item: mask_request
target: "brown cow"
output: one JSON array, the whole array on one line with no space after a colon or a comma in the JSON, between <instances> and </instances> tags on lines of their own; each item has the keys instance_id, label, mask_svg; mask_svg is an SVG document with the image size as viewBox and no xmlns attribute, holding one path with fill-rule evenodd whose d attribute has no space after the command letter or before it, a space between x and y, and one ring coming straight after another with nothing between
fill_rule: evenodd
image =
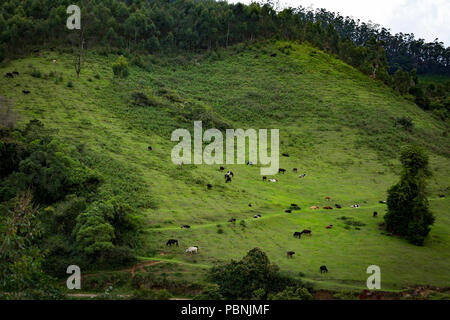
<instances>
[{"instance_id":1,"label":"brown cow","mask_svg":"<svg viewBox=\"0 0 450 320\"><path fill-rule=\"evenodd\" d=\"M330 229L334 226L331 224L327 226L326 225L326 229Z\"/></svg>"},{"instance_id":2,"label":"brown cow","mask_svg":"<svg viewBox=\"0 0 450 320\"><path fill-rule=\"evenodd\" d=\"M324 200L330 201L331 199L332 198L328 196L324 198L326 199Z\"/></svg>"},{"instance_id":3,"label":"brown cow","mask_svg":"<svg viewBox=\"0 0 450 320\"><path fill-rule=\"evenodd\" d=\"M316 210L321 208L318 206L312 206L311 209Z\"/></svg>"},{"instance_id":4,"label":"brown cow","mask_svg":"<svg viewBox=\"0 0 450 320\"><path fill-rule=\"evenodd\" d=\"M323 209L331 210L334 209L330 206L324 206Z\"/></svg>"}]
</instances>

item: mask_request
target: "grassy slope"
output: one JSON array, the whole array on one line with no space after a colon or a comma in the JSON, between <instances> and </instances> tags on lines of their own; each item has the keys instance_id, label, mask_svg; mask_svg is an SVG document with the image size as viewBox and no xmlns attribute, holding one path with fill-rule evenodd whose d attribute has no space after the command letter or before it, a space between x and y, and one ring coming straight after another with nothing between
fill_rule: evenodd
<instances>
[{"instance_id":1,"label":"grassy slope","mask_svg":"<svg viewBox=\"0 0 450 320\"><path fill-rule=\"evenodd\" d=\"M38 56L12 61L0 73L18 69L22 76L13 80L0 78L0 94L12 98L23 120L39 118L49 126L58 129L61 138L86 148L86 161L103 173L106 182L100 191L121 195L137 205L147 218L147 234L140 250L140 256L156 259L165 251L164 259L202 267L221 261L239 258L255 246L261 247L283 269L296 273L301 271L320 288L364 288L367 265L374 264L381 266L383 289L397 289L414 284L449 286L450 250L448 199L437 199L437 193L448 193L448 138L442 134L449 129L378 82L371 80L340 61L304 45L296 45L290 55L279 54L274 58L269 56L280 44L249 48L236 55L236 50L223 50L221 59L199 58L197 63L186 61L182 64L153 64L151 72L132 66L130 77L117 85L111 81L111 64L115 58L88 54L81 79L74 79L71 57L63 53L45 52ZM236 174L232 184L225 184L217 166L206 165L177 167L170 160L170 132L177 127L192 128L193 123L182 116L187 105L199 105L213 111L233 128L280 128L281 152L287 152L292 156L280 158L282 168L288 169L287 175L279 175L277 184L262 183L258 168L241 165L226 166ZM381 235L377 227L386 208L377 201L386 197L386 189L397 180L398 164L395 159L399 147L406 142L415 142L426 146L432 153L432 168L434 176L430 182L431 205L438 219L424 248L412 246L400 239ZM135 90L144 91L157 102L155 108L130 106L130 93ZM29 76L30 64L44 72L63 72L64 82L56 83L53 78L39 79ZM394 117L410 116L416 126L411 134L393 126ZM312 211L311 205L326 205L325 196L330 196L345 209ZM361 230L346 230L340 217L344 215L365 223ZM300 240L292 238L292 232L312 227L314 236ZM201 254L192 258L184 254L184 248L198 244ZM180 240L180 248L164 248L165 240L173 237ZM303 209L288 215L283 212L292 203L298 203ZM331 273L320 276L317 267L325 263ZM295 167L309 175L301 180L291 171ZM293 260L287 260L284 253L290 249L298 252ZM234 227L226 222L231 216L239 220ZM179 224L192 225L190 230L179 230ZM378 220L370 217L374 209L380 213ZM349 209L354 202L362 204L360 209ZM25 96L20 91L27 87L32 94ZM250 218L258 212L264 217L259 220ZM240 219L246 219L246 229L239 225ZM74 88L66 87L67 80L73 80ZM206 191L207 182L214 185L213 190ZM335 225L331 231L324 228L329 224ZM225 233L217 233L219 223ZM153 152L146 151L149 144L153 146Z\"/></svg>"}]
</instances>

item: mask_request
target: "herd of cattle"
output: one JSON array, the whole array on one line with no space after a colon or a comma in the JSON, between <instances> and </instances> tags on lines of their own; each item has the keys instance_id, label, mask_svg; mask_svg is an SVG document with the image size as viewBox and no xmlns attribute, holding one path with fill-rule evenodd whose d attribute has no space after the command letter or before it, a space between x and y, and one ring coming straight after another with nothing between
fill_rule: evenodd
<instances>
[{"instance_id":1,"label":"herd of cattle","mask_svg":"<svg viewBox=\"0 0 450 320\"><path fill-rule=\"evenodd\" d=\"M297 231L293 233L293 237L300 239L302 235L308 235L310 238L312 235L312 230L308 229L304 229L303 231ZM199 254L199 246L191 246L184 251L189 254ZM231 182L234 177L234 173L231 171L227 171L224 176L225 180L225 184ZM178 239L170 239L166 242L166 246L170 246L175 245L178 247ZM293 209L294 210L300 210L301 208L296 204L291 204L291 208L284 211L287 213L291 213ZM327 273L328 271L327 267L323 265L319 268L321 273ZM287 251L287 258L292 258L295 253L294 251ZM328 205L321 208L328 210L332 210L334 208L332 206ZM234 223L237 221L235 217L228 220L229 223ZM191 229L190 225L182 225L181 228L184 229ZM320 209L320 206L315 205L309 208L316 210ZM349 207L354 208L360 208L359 204L354 204ZM285 174L286 170L280 168L278 173ZM341 210L342 206L336 203L334 207ZM332 197L328 196L324 198L327 201L332 201ZM220 173L226 170L222 165L219 169ZM263 217L259 214L252 216L256 219ZM329 224L330 225L325 226L326 229L332 229L333 225ZM211 184L207 184L207 189L212 189L213 185ZM268 179L269 182L277 182L277 179ZM306 173L304 173L298 176L302 178L306 177ZM378 213L373 211L373 217L377 217ZM293 172L297 173L298 169L293 167ZM254 165L249 160L246 165ZM262 177L263 182L267 180L266 176ZM386 204L386 201L379 201L379 203ZM249 202L248 206L250 207L253 205ZM288 156L287 154L283 154L283 156Z\"/></svg>"},{"instance_id":2,"label":"herd of cattle","mask_svg":"<svg viewBox=\"0 0 450 320\"><path fill-rule=\"evenodd\" d=\"M6 78L11 78L11 79L15 77L15 76L19 76L19 72L17 71L13 71L11 72L7 72L5 75ZM27 95L28 94L31 92L28 90L22 90L22 93Z\"/></svg>"}]
</instances>

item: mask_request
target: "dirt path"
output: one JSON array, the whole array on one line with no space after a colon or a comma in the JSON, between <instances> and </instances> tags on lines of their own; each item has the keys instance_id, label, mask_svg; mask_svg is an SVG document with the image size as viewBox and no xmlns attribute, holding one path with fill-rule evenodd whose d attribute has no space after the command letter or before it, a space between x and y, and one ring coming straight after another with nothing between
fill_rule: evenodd
<instances>
[{"instance_id":1,"label":"dirt path","mask_svg":"<svg viewBox=\"0 0 450 320\"><path fill-rule=\"evenodd\" d=\"M132 268L120 270L120 271L125 272L130 272L131 276L134 276L135 271L144 270L144 267L153 265L165 262L163 261L147 261L145 262L139 263L134 265Z\"/></svg>"}]
</instances>

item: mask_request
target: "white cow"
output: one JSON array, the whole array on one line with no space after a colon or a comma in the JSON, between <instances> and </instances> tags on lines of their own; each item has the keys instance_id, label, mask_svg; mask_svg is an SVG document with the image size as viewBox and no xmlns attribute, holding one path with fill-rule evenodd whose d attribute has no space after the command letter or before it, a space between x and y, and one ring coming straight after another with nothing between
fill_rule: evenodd
<instances>
[{"instance_id":1,"label":"white cow","mask_svg":"<svg viewBox=\"0 0 450 320\"><path fill-rule=\"evenodd\" d=\"M274 183L278 181L275 179L269 179L269 182L273 182Z\"/></svg>"},{"instance_id":2,"label":"white cow","mask_svg":"<svg viewBox=\"0 0 450 320\"><path fill-rule=\"evenodd\" d=\"M198 254L198 246L191 246L193 247L189 247L186 249L186 253L193 254Z\"/></svg>"}]
</instances>

